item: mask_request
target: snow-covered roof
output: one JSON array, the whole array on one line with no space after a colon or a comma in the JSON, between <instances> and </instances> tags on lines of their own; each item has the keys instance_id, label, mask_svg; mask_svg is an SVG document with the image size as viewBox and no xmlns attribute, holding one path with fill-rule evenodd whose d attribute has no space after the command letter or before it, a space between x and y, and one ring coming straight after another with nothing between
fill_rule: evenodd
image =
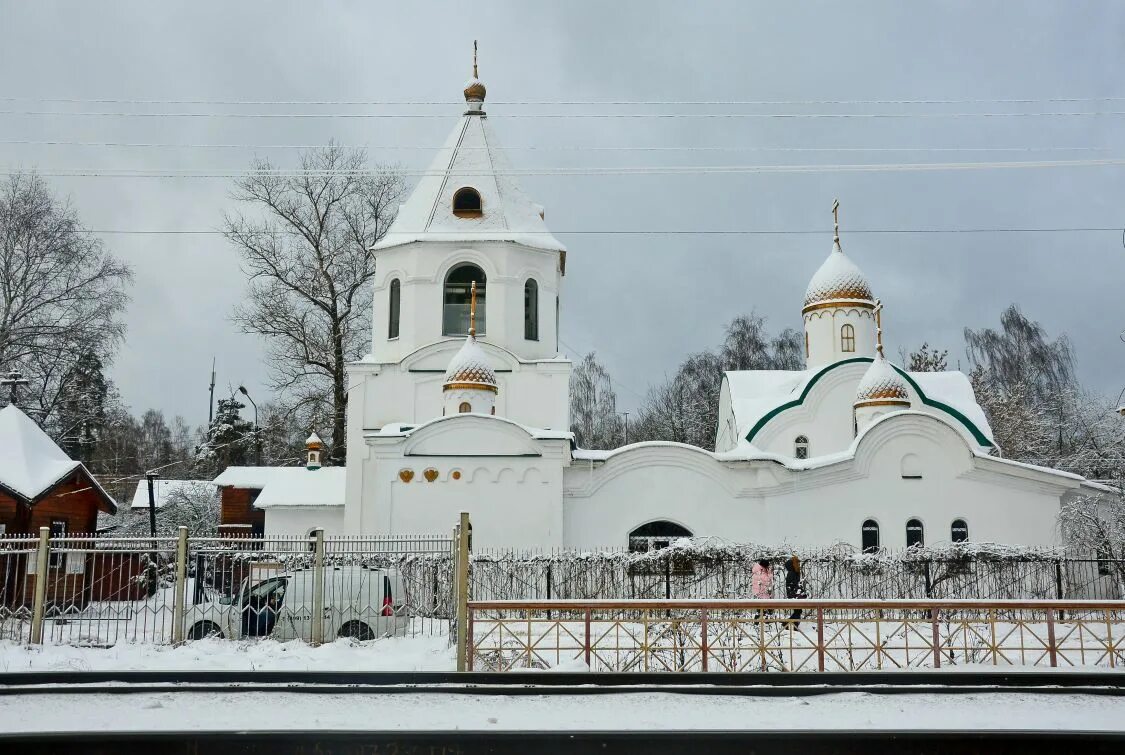
<instances>
[{"instance_id":1,"label":"snow-covered roof","mask_svg":"<svg viewBox=\"0 0 1125 755\"><path fill-rule=\"evenodd\" d=\"M493 415L464 413L438 417L422 423L413 424L401 423L389 423L376 430L366 432L364 437L368 438L385 437L405 437L429 426L445 422L458 421L463 418L471 417L511 425L521 429L535 439L550 440L564 440L573 441L575 433L565 430L558 430L539 428L523 425L507 418Z\"/></svg>"},{"instance_id":2,"label":"snow-covered roof","mask_svg":"<svg viewBox=\"0 0 1125 755\"><path fill-rule=\"evenodd\" d=\"M729 371L725 373L737 427L738 438L742 441L772 413L789 403L801 401L810 385L823 374L841 365L837 363L818 370L782 371L777 370ZM972 425L966 428L972 433L974 428L979 432L978 443L983 446L994 445L992 430L983 411L977 402L968 376L956 371L938 372L903 372L892 366L895 371L904 376L920 390L925 404L954 415L958 421ZM982 437L987 443L979 443Z\"/></svg>"},{"instance_id":3,"label":"snow-covered roof","mask_svg":"<svg viewBox=\"0 0 1125 755\"><path fill-rule=\"evenodd\" d=\"M530 201L516 182L506 156L499 150L486 114L470 111L462 117L398 213L388 232L372 249L378 250L416 241L512 241L531 248L565 252L565 247L549 231L542 216L542 207ZM482 213L477 217L457 217L452 212L453 194L463 186L478 190L482 200Z\"/></svg>"},{"instance_id":4,"label":"snow-covered roof","mask_svg":"<svg viewBox=\"0 0 1125 755\"><path fill-rule=\"evenodd\" d=\"M869 283L866 277L854 262L843 253L838 240L835 240L832 251L811 279L806 292L804 306L808 307L825 301L844 300L855 300L872 301L874 297Z\"/></svg>"},{"instance_id":5,"label":"snow-covered roof","mask_svg":"<svg viewBox=\"0 0 1125 755\"><path fill-rule=\"evenodd\" d=\"M154 501L156 508L162 508L170 498L180 495L195 497L203 497L217 494L217 488L214 482L202 480L187 480L155 479L154 484ZM140 480L135 490L131 505L132 509L149 508L147 480Z\"/></svg>"},{"instance_id":6,"label":"snow-covered roof","mask_svg":"<svg viewBox=\"0 0 1125 755\"><path fill-rule=\"evenodd\" d=\"M29 502L40 497L73 471L81 469L114 514L117 508L114 500L79 461L72 460L35 422L16 406L9 405L0 410L0 485Z\"/></svg>"},{"instance_id":7,"label":"snow-covered roof","mask_svg":"<svg viewBox=\"0 0 1125 755\"><path fill-rule=\"evenodd\" d=\"M343 506L345 502L346 467L323 467L313 470L300 466L296 467L229 467L214 480L214 484L223 487L250 488L261 490L253 505L258 508L267 508L273 506Z\"/></svg>"}]
</instances>

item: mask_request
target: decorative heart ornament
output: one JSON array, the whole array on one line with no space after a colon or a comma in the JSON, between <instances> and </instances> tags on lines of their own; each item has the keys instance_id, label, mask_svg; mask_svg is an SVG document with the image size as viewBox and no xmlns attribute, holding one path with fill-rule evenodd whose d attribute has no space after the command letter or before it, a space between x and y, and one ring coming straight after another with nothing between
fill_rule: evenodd
<instances>
[{"instance_id":1,"label":"decorative heart ornament","mask_svg":"<svg viewBox=\"0 0 1125 755\"><path fill-rule=\"evenodd\" d=\"M399 478L405 483L409 483L413 479L414 473L412 469L402 469L399 473Z\"/></svg>"},{"instance_id":2,"label":"decorative heart ornament","mask_svg":"<svg viewBox=\"0 0 1125 755\"><path fill-rule=\"evenodd\" d=\"M439 474L438 470L431 468L427 468L423 473L425 478L428 482L432 482L436 480Z\"/></svg>"}]
</instances>

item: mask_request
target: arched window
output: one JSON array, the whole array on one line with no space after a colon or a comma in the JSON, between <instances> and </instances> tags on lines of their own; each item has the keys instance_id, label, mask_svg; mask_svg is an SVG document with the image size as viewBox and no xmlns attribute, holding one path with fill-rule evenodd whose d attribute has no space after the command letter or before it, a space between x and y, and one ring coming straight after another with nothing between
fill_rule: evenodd
<instances>
[{"instance_id":1,"label":"arched window","mask_svg":"<svg viewBox=\"0 0 1125 755\"><path fill-rule=\"evenodd\" d=\"M861 545L863 553L874 553L878 551L880 547L880 533L878 523L872 519L868 519L863 522L861 529Z\"/></svg>"},{"instance_id":2,"label":"arched window","mask_svg":"<svg viewBox=\"0 0 1125 755\"><path fill-rule=\"evenodd\" d=\"M525 331L525 340L539 341L538 285L534 279L528 279L525 284L524 291L524 295L525 315L524 319Z\"/></svg>"},{"instance_id":3,"label":"arched window","mask_svg":"<svg viewBox=\"0 0 1125 755\"><path fill-rule=\"evenodd\" d=\"M855 334L854 327L850 324L844 324L841 328L841 351L847 353L855 352Z\"/></svg>"},{"instance_id":4,"label":"arched window","mask_svg":"<svg viewBox=\"0 0 1125 755\"><path fill-rule=\"evenodd\" d=\"M477 335L485 335L486 293L486 277L483 271L475 265L467 263L453 268L447 275L444 288L443 335L450 336L464 336L468 333L470 314L471 284L475 281L477 285L476 328Z\"/></svg>"},{"instance_id":5,"label":"arched window","mask_svg":"<svg viewBox=\"0 0 1125 755\"><path fill-rule=\"evenodd\" d=\"M481 196L477 190L471 187L462 187L455 192L453 199L453 214L458 217L480 217L482 214L482 201Z\"/></svg>"},{"instance_id":6,"label":"arched window","mask_svg":"<svg viewBox=\"0 0 1125 755\"><path fill-rule=\"evenodd\" d=\"M922 522L916 518L911 518L906 525L906 547L924 546L924 530Z\"/></svg>"},{"instance_id":7,"label":"arched window","mask_svg":"<svg viewBox=\"0 0 1125 755\"><path fill-rule=\"evenodd\" d=\"M952 521L951 530L951 541L955 543L968 542L969 536L967 522L963 519L956 519Z\"/></svg>"},{"instance_id":8,"label":"arched window","mask_svg":"<svg viewBox=\"0 0 1125 755\"><path fill-rule=\"evenodd\" d=\"M471 406L469 402L461 402L459 406L459 413L471 413Z\"/></svg>"},{"instance_id":9,"label":"arched window","mask_svg":"<svg viewBox=\"0 0 1125 755\"><path fill-rule=\"evenodd\" d=\"M794 440L794 455L796 459L807 459L809 456L809 442L807 436L801 435Z\"/></svg>"},{"instance_id":10,"label":"arched window","mask_svg":"<svg viewBox=\"0 0 1125 755\"><path fill-rule=\"evenodd\" d=\"M668 547L674 539L693 536L693 532L680 525L669 521L662 520L647 523L638 527L629 533L629 551L634 552L645 552Z\"/></svg>"},{"instance_id":11,"label":"arched window","mask_svg":"<svg viewBox=\"0 0 1125 755\"><path fill-rule=\"evenodd\" d=\"M400 323L400 307L401 287L400 280L396 278L391 281L389 292L388 317L388 339L394 339L399 337Z\"/></svg>"}]
</instances>

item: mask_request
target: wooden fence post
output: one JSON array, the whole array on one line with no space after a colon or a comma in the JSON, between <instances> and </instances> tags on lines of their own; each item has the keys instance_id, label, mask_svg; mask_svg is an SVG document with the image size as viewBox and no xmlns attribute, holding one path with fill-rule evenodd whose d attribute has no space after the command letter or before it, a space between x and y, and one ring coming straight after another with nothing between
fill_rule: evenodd
<instances>
[{"instance_id":1,"label":"wooden fence post","mask_svg":"<svg viewBox=\"0 0 1125 755\"><path fill-rule=\"evenodd\" d=\"M312 615L310 619L310 643L315 646L323 643L324 635L324 613L325 581L324 558L325 552L324 533L323 529L318 527L313 531L314 543L313 587Z\"/></svg>"},{"instance_id":2,"label":"wooden fence post","mask_svg":"<svg viewBox=\"0 0 1125 755\"><path fill-rule=\"evenodd\" d=\"M934 668L937 669L941 668L941 647L939 633L939 609L934 606L931 611L932 636Z\"/></svg>"},{"instance_id":3,"label":"wooden fence post","mask_svg":"<svg viewBox=\"0 0 1125 755\"><path fill-rule=\"evenodd\" d=\"M1053 609L1047 608L1046 613L1048 644L1048 651L1051 668L1057 667L1057 652Z\"/></svg>"},{"instance_id":4,"label":"wooden fence post","mask_svg":"<svg viewBox=\"0 0 1125 755\"><path fill-rule=\"evenodd\" d=\"M824 626L823 607L818 606L816 610L817 612L817 642L818 670L822 672L825 670L825 651Z\"/></svg>"},{"instance_id":5,"label":"wooden fence post","mask_svg":"<svg viewBox=\"0 0 1125 755\"><path fill-rule=\"evenodd\" d=\"M584 659L587 667L590 667L592 650L591 641L591 609L586 608L584 618Z\"/></svg>"},{"instance_id":6,"label":"wooden fence post","mask_svg":"<svg viewBox=\"0 0 1125 755\"><path fill-rule=\"evenodd\" d=\"M701 663L702 671L707 672L709 668L708 656L709 652L708 633L708 609L703 608L701 612Z\"/></svg>"},{"instance_id":7,"label":"wooden fence post","mask_svg":"<svg viewBox=\"0 0 1125 755\"><path fill-rule=\"evenodd\" d=\"M183 644L184 616L184 604L185 600L188 548L188 528L180 525L178 532L176 555L175 580L173 596L173 616L172 639L173 646ZM202 579L202 575L196 574L196 580Z\"/></svg>"},{"instance_id":8,"label":"wooden fence post","mask_svg":"<svg viewBox=\"0 0 1125 755\"><path fill-rule=\"evenodd\" d=\"M36 568L33 598L33 608L30 640L31 644L43 644L43 628L46 594L50 544L50 527L40 527L36 558Z\"/></svg>"},{"instance_id":9,"label":"wooden fence post","mask_svg":"<svg viewBox=\"0 0 1125 755\"><path fill-rule=\"evenodd\" d=\"M469 644L472 640L468 635L467 619L469 594L469 545L470 521L468 512L461 512L457 532L456 591L457 671L467 671L467 655L470 651Z\"/></svg>"}]
</instances>

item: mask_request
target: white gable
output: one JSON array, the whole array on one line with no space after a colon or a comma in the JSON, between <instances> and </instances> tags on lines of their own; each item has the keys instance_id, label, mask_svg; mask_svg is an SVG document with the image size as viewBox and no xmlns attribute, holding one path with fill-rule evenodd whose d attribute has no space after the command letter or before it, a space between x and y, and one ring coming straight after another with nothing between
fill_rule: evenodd
<instances>
[{"instance_id":1,"label":"white gable","mask_svg":"<svg viewBox=\"0 0 1125 755\"><path fill-rule=\"evenodd\" d=\"M73 470L82 466L80 462L72 460L35 422L14 405L9 405L0 411L0 484L29 500L37 497Z\"/></svg>"}]
</instances>

